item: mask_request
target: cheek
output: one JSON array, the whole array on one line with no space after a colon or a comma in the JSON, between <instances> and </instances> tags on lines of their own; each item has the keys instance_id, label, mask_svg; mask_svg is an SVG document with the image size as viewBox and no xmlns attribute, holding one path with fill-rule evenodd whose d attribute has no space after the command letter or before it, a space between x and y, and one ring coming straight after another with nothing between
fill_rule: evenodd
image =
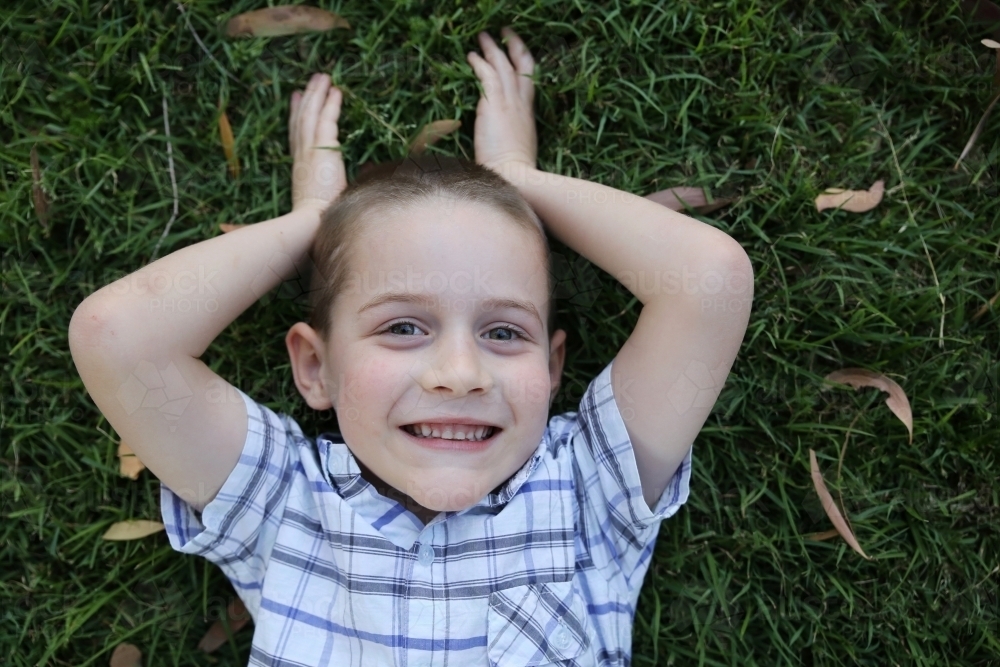
<instances>
[{"instance_id":1,"label":"cheek","mask_svg":"<svg viewBox=\"0 0 1000 667\"><path fill-rule=\"evenodd\" d=\"M345 394L341 397L345 404L350 404L359 409L365 408L370 410L388 401L392 401L399 385L401 377L405 377L405 369L401 369L391 359L368 357L361 357L347 364L345 376Z\"/></svg>"},{"instance_id":2,"label":"cheek","mask_svg":"<svg viewBox=\"0 0 1000 667\"><path fill-rule=\"evenodd\" d=\"M547 413L549 396L551 389L551 383L547 368L537 363L531 363L506 376L504 383L504 394L506 401L521 412L542 411Z\"/></svg>"}]
</instances>

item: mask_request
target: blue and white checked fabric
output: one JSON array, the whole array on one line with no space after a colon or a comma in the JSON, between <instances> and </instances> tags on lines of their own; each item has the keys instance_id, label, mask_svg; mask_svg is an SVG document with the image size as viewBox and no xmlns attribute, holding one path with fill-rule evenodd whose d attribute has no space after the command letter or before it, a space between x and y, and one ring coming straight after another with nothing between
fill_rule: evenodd
<instances>
[{"instance_id":1,"label":"blue and white checked fabric","mask_svg":"<svg viewBox=\"0 0 1000 667\"><path fill-rule=\"evenodd\" d=\"M200 555L223 568L256 623L249 664L288 667L335 665L339 667L394 665L402 667L530 666L557 663L569 666L629 666L635 607L662 519L672 516L688 498L691 467L690 451L652 512L644 501L630 440L612 393L611 363L588 386L578 410L552 417L535 454L498 490L464 511L441 513L426 526L400 503L378 494L364 478L348 447L330 433L308 440L291 417L276 414L241 392L249 414L249 432L240 460L215 499L199 514L166 487L161 487L162 512L171 547L184 553Z\"/></svg>"}]
</instances>

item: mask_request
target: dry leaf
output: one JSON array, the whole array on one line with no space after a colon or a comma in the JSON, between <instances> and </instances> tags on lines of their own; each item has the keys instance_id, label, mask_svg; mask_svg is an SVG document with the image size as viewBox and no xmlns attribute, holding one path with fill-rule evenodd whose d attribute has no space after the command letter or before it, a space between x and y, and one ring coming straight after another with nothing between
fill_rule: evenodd
<instances>
[{"instance_id":1,"label":"dry leaf","mask_svg":"<svg viewBox=\"0 0 1000 667\"><path fill-rule=\"evenodd\" d=\"M227 634L221 620L216 620L198 644L198 648L207 653L215 651L227 641ZM231 634L234 634L244 627L251 618L241 599L237 597L232 600L227 607L227 619Z\"/></svg>"},{"instance_id":2,"label":"dry leaf","mask_svg":"<svg viewBox=\"0 0 1000 667\"><path fill-rule=\"evenodd\" d=\"M110 667L142 667L142 653L136 646L128 643L122 643L117 646L113 652L109 662Z\"/></svg>"},{"instance_id":3,"label":"dry leaf","mask_svg":"<svg viewBox=\"0 0 1000 667\"><path fill-rule=\"evenodd\" d=\"M410 155L417 156L423 154L427 147L436 143L441 138L457 130L461 127L461 121L457 120L440 120L426 124L411 144L409 151Z\"/></svg>"},{"instance_id":4,"label":"dry leaf","mask_svg":"<svg viewBox=\"0 0 1000 667\"><path fill-rule=\"evenodd\" d=\"M226 30L228 37L247 35L261 37L270 37L287 35L305 32L316 32L327 31L337 27L350 29L349 21L336 14L313 6L294 5L290 6L279 6L243 13L229 20Z\"/></svg>"},{"instance_id":5,"label":"dry leaf","mask_svg":"<svg viewBox=\"0 0 1000 667\"><path fill-rule=\"evenodd\" d=\"M1000 292L998 292L985 304L977 311L973 317L973 321L977 320L990 310L996 302L1000 296Z\"/></svg>"},{"instance_id":6,"label":"dry leaf","mask_svg":"<svg viewBox=\"0 0 1000 667\"><path fill-rule=\"evenodd\" d=\"M146 467L130 448L124 441L120 441L117 454L120 460L120 475L134 479L138 479L139 473Z\"/></svg>"},{"instance_id":7,"label":"dry leaf","mask_svg":"<svg viewBox=\"0 0 1000 667\"><path fill-rule=\"evenodd\" d=\"M837 188L828 188L824 193L817 196L815 203L817 211L822 211L829 208L838 208L851 212L860 213L868 211L876 207L882 200L884 192L884 180L879 179L866 191L845 190Z\"/></svg>"},{"instance_id":8,"label":"dry leaf","mask_svg":"<svg viewBox=\"0 0 1000 667\"><path fill-rule=\"evenodd\" d=\"M102 539L108 540L121 541L139 539L163 530L165 529L164 524L155 521L141 520L132 520L115 523L103 534Z\"/></svg>"},{"instance_id":9,"label":"dry leaf","mask_svg":"<svg viewBox=\"0 0 1000 667\"><path fill-rule=\"evenodd\" d=\"M973 132L952 170L957 170L961 163L971 150L985 127L993 108L1000 99L1000 91L994 96Z\"/></svg>"},{"instance_id":10,"label":"dry leaf","mask_svg":"<svg viewBox=\"0 0 1000 667\"><path fill-rule=\"evenodd\" d=\"M827 531L805 535L804 538L816 541L822 541L830 539L838 536L839 532L835 529Z\"/></svg>"},{"instance_id":11,"label":"dry leaf","mask_svg":"<svg viewBox=\"0 0 1000 667\"><path fill-rule=\"evenodd\" d=\"M985 128L993 108L1000 99L1000 91L999 89L988 105L984 113L965 146L960 156L954 165L953 170L957 170L961 163L972 149L982 132ZM990 48L996 50L996 65L993 80L993 84L994 88L1000 88L1000 42L989 39L983 39L981 43Z\"/></svg>"},{"instance_id":12,"label":"dry leaf","mask_svg":"<svg viewBox=\"0 0 1000 667\"><path fill-rule=\"evenodd\" d=\"M234 135L226 112L222 110L219 117L219 129L221 141L230 172L234 178L238 178L240 174L240 165L235 150Z\"/></svg>"},{"instance_id":13,"label":"dry leaf","mask_svg":"<svg viewBox=\"0 0 1000 667\"><path fill-rule=\"evenodd\" d=\"M48 229L48 213L49 203L42 187L42 181L41 170L36 145L32 145L30 152L30 162L32 173L32 195L33 203L36 215L43 228Z\"/></svg>"},{"instance_id":14,"label":"dry leaf","mask_svg":"<svg viewBox=\"0 0 1000 667\"><path fill-rule=\"evenodd\" d=\"M890 409L904 424L907 428L909 433L909 441L912 445L913 431L913 421L911 408L907 397L904 391L896 382L882 374L859 368L846 368L828 374L824 379L832 382L850 385L856 389L862 387L871 387L879 389L889 394L886 403Z\"/></svg>"},{"instance_id":15,"label":"dry leaf","mask_svg":"<svg viewBox=\"0 0 1000 667\"><path fill-rule=\"evenodd\" d=\"M989 0L962 0L961 4L966 15L970 19L976 24L989 26L992 30L991 33L996 40L1000 40L1000 7Z\"/></svg>"},{"instance_id":16,"label":"dry leaf","mask_svg":"<svg viewBox=\"0 0 1000 667\"><path fill-rule=\"evenodd\" d=\"M240 224L220 223L219 226L220 230L224 233L227 233L246 226L247 225Z\"/></svg>"},{"instance_id":17,"label":"dry leaf","mask_svg":"<svg viewBox=\"0 0 1000 667\"><path fill-rule=\"evenodd\" d=\"M810 449L810 460L811 474L815 489L821 500L824 510L834 525L837 531L854 550L866 559L871 560L864 552L858 543L832 498L826 486L818 465L817 459L814 450Z\"/></svg>"},{"instance_id":18,"label":"dry leaf","mask_svg":"<svg viewBox=\"0 0 1000 667\"><path fill-rule=\"evenodd\" d=\"M685 203L697 213L704 215L719 209L733 202L733 199L717 199L709 204L702 188L690 187L675 187L646 195L644 197L675 211L685 211Z\"/></svg>"}]
</instances>

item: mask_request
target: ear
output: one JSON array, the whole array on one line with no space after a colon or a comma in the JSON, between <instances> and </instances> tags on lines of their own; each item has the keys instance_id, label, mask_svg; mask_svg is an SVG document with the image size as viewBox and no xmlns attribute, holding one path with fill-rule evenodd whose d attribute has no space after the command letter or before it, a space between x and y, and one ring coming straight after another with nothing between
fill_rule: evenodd
<instances>
[{"instance_id":1,"label":"ear","mask_svg":"<svg viewBox=\"0 0 1000 667\"><path fill-rule=\"evenodd\" d=\"M549 365L551 388L549 404L550 408L552 404L560 386L565 358L566 347L565 343L566 339L566 332L560 328L553 333L550 343Z\"/></svg>"},{"instance_id":2,"label":"ear","mask_svg":"<svg viewBox=\"0 0 1000 667\"><path fill-rule=\"evenodd\" d=\"M288 350L296 387L308 405L316 410L325 410L333 407L325 381L325 346L323 340L315 330L304 322L298 322L289 329L285 339L286 346Z\"/></svg>"}]
</instances>

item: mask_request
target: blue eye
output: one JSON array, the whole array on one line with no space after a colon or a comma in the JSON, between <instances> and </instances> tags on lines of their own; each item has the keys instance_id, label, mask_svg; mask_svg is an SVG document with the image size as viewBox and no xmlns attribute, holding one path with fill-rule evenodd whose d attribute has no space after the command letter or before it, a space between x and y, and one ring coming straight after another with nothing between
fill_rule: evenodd
<instances>
[{"instance_id":1,"label":"blue eye","mask_svg":"<svg viewBox=\"0 0 1000 667\"><path fill-rule=\"evenodd\" d=\"M419 330L417 326L413 323L408 321L403 321L392 324L383 331L384 332L394 333L394 335L398 335L407 336L412 334L406 333L401 334L393 332L392 330L402 327L407 327L408 329Z\"/></svg>"},{"instance_id":2,"label":"blue eye","mask_svg":"<svg viewBox=\"0 0 1000 667\"><path fill-rule=\"evenodd\" d=\"M491 333L495 331L505 331L512 335L510 338L493 339L493 340L510 341L516 340L512 337L515 336L518 338L523 339L526 337L523 334L514 328L509 326L500 326L495 328L491 330Z\"/></svg>"}]
</instances>

